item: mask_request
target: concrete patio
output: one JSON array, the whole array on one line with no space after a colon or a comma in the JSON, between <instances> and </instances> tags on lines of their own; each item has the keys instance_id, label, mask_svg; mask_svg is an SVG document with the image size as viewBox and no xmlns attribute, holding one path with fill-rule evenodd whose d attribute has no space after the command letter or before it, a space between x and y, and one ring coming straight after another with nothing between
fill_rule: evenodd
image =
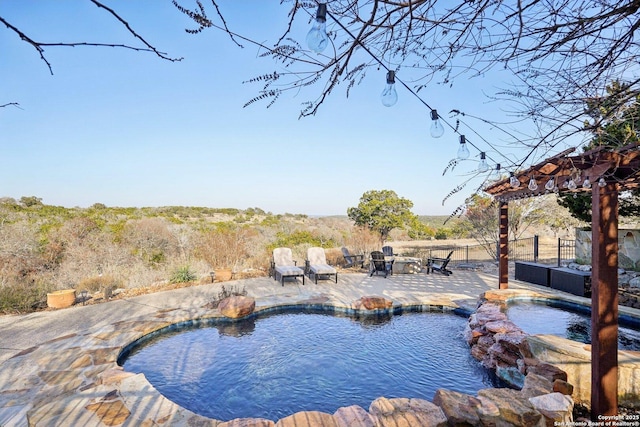
<instances>
[{"instance_id":1,"label":"concrete patio","mask_svg":"<svg viewBox=\"0 0 640 427\"><path fill-rule=\"evenodd\" d=\"M393 302L394 306L419 305L435 305L474 311L481 293L498 287L497 277L474 271L457 270L450 278L435 274L399 274L384 278L361 273L339 274L337 284L332 281L320 281L317 285L308 280L303 287L301 281L286 282L284 287L270 278L259 278L196 286L84 306L80 304L68 309L38 312L26 315L0 316L0 427L28 426L176 425L180 426L205 425L220 427L274 425L274 421L254 420L223 422L204 418L179 407L162 396L140 375L124 372L115 362L122 348L140 337L174 323L206 317L220 317L219 312L204 307L217 296L223 284L226 288L245 289L256 301L256 310L279 305L300 304L324 305L347 308L362 296L381 296ZM586 299L521 282L511 281L510 288L528 295L552 297L585 303ZM277 425L330 425L320 421L300 421L298 416ZM640 317L640 310L620 308L622 312Z\"/></svg>"}]
</instances>

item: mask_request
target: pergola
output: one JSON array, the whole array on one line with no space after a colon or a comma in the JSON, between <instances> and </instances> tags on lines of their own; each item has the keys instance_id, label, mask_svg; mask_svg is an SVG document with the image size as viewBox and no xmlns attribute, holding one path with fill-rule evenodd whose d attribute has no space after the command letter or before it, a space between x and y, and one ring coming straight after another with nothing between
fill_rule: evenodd
<instances>
[{"instance_id":1,"label":"pergola","mask_svg":"<svg viewBox=\"0 0 640 427\"><path fill-rule=\"evenodd\" d=\"M592 269L591 324L592 330L591 371L591 411L593 415L616 415L618 407L617 391L618 385L618 197L620 190L636 189L640 184L640 144L636 143L619 148L601 147L579 154L572 154L576 149L570 149L518 173L490 185L483 190L493 196L499 203L499 289L508 289L508 204L510 200L542 195L552 192L565 193L590 191L592 196Z\"/></svg>"}]
</instances>

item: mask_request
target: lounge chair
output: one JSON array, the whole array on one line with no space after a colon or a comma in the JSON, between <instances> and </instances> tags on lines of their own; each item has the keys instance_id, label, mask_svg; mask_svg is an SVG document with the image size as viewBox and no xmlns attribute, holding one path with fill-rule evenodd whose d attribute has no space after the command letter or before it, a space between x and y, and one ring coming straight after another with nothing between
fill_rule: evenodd
<instances>
[{"instance_id":1,"label":"lounge chair","mask_svg":"<svg viewBox=\"0 0 640 427\"><path fill-rule=\"evenodd\" d=\"M451 259L452 255L454 251L451 251L446 258L441 258L433 257L428 259L426 267L427 271L426 271L428 275L431 272L438 272L447 276L448 276L454 273L450 270L446 268Z\"/></svg>"},{"instance_id":2,"label":"lounge chair","mask_svg":"<svg viewBox=\"0 0 640 427\"><path fill-rule=\"evenodd\" d=\"M278 275L283 287L285 278L290 277L296 278L298 277L302 277L302 283L304 286L304 270L301 268L296 266L296 262L292 259L292 252L290 248L277 248L273 250L272 270L274 279L278 281Z\"/></svg>"},{"instance_id":3,"label":"lounge chair","mask_svg":"<svg viewBox=\"0 0 640 427\"><path fill-rule=\"evenodd\" d=\"M342 247L342 253L346 263L345 267L348 268L355 266L360 266L360 268L363 268L364 262L364 254L356 255L351 255L349 251L346 247Z\"/></svg>"},{"instance_id":4,"label":"lounge chair","mask_svg":"<svg viewBox=\"0 0 640 427\"><path fill-rule=\"evenodd\" d=\"M371 251L370 268L370 278L375 273L377 276L379 272L383 272L386 278L391 272L392 266L392 262L387 261L383 252L379 251Z\"/></svg>"},{"instance_id":5,"label":"lounge chair","mask_svg":"<svg viewBox=\"0 0 640 427\"><path fill-rule=\"evenodd\" d=\"M313 278L316 284L318 283L318 276L328 276L328 278L335 275L335 283L337 283L337 270L327 264L325 252L323 248L317 247L312 247L307 249L307 259L305 265L305 269L310 279Z\"/></svg>"}]
</instances>

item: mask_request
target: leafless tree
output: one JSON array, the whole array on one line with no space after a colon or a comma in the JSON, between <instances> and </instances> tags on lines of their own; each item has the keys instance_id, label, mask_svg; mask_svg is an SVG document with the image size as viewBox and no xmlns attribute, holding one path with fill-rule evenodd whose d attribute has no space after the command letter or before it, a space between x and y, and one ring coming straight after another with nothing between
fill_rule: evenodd
<instances>
[{"instance_id":1,"label":"leafless tree","mask_svg":"<svg viewBox=\"0 0 640 427\"><path fill-rule=\"evenodd\" d=\"M53 68L45 53L46 48L55 47L78 47L82 46L97 47L113 47L145 52L150 52L165 60L172 61L180 61L182 58L174 58L161 51L148 41L138 32L114 9L107 6L104 2L96 0L87 0L103 11L119 25L125 28L136 44L118 43L105 43L82 40L73 42L53 42L45 40L36 39L0 14L0 23L4 25L8 30L18 36L20 40L26 43L36 50L41 60L45 63L48 68L50 73L53 74ZM17 106L17 103L13 102L4 105L0 105L2 107L9 105Z\"/></svg>"},{"instance_id":2,"label":"leafless tree","mask_svg":"<svg viewBox=\"0 0 640 427\"><path fill-rule=\"evenodd\" d=\"M505 159L502 166L517 169L527 162L545 156L569 136L585 130L585 100L592 100L591 109L607 99L606 86L618 78L630 83L629 99L618 99L622 104L640 93L640 79L637 65L640 58L636 34L639 24L640 0L487 0L463 1L437 0L333 0L327 3L326 21L329 45L320 55L313 52L292 37L294 22L301 20L309 22L315 18L318 1L282 0L283 4L290 6L288 23L273 36L274 43L257 42L233 31L233 23L225 18L224 1L214 0L207 7L199 0L191 8L184 4L189 0L172 0L177 8L193 19L197 27L186 30L195 34L207 28L216 28L229 34L231 40L240 46L251 43L260 47L263 57L270 57L284 66L285 72L262 73L250 81L263 85L258 94L246 104L264 100L272 104L282 93L312 86L318 89L301 112L301 116L314 115L329 96L342 84L348 91L361 82L369 70L388 69L396 72L396 80L421 100L427 108L433 109L420 95L421 90L432 84L454 85L457 79L479 77L490 71L506 72L512 80L488 96L493 99L511 102L511 120L529 119L538 125L538 132L529 138L511 133L512 140L518 147L529 148L517 159ZM505 124L486 118L477 118L495 125ZM464 112L457 110L460 119Z\"/></svg>"},{"instance_id":3,"label":"leafless tree","mask_svg":"<svg viewBox=\"0 0 640 427\"><path fill-rule=\"evenodd\" d=\"M253 45L258 47L260 55L280 63L284 71L259 74L249 81L260 84L257 96L247 101L247 106L258 101L275 102L283 93L308 88L313 93L301 112L302 117L315 114L327 98L341 85L348 92L362 81L370 70L391 70L396 72L396 81L421 100L427 109L435 109L421 95L421 90L435 84L455 85L458 80L478 77L495 70L509 76L503 87L488 95L491 99L510 102L511 121L532 120L538 127L535 135L523 135L509 131L504 121L468 115L463 109L451 111L456 121L447 124L457 132L460 121L478 119L505 130L505 138L524 151L517 158L507 157L501 162L503 168L515 169L546 156L570 135L598 127L600 123L591 121L585 127L585 118L594 116L584 107L589 99L588 109L596 109L613 96L621 106L640 93L638 30L640 0L474 0L466 1L434 0L333 0L327 4L328 48L320 54L311 51L292 35L295 22L310 23L315 17L318 0L281 0L281 4L288 9L288 19L283 28L274 30L272 41L257 41L234 31L234 22L228 21L223 0L210 0L206 5L200 0L172 0L177 9L192 19L196 27L187 29L190 34L213 28L226 32L232 42L240 46ZM44 50L51 47L106 46L150 52L164 60L177 61L149 42L116 10L97 0L88 0L126 30L134 40L130 44L83 41L71 42L53 42L36 39L0 15L0 23L34 49L51 72L52 68ZM625 96L607 94L606 87L616 79L629 84ZM492 144L477 134L477 139L468 138L469 145ZM273 69L273 62L265 63L265 69Z\"/></svg>"}]
</instances>

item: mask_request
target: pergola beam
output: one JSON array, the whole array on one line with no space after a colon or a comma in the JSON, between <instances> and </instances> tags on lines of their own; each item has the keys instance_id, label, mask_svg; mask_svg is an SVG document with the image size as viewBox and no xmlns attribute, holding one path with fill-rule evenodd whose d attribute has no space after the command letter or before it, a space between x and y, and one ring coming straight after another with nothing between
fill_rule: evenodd
<instances>
[{"instance_id":1,"label":"pergola beam","mask_svg":"<svg viewBox=\"0 0 640 427\"><path fill-rule=\"evenodd\" d=\"M591 396L591 415L596 420L597 415L617 415L618 369L617 347L618 333L618 194L620 190L640 188L640 143L634 143L621 148L599 147L582 154L569 156L575 149L567 150L525 170L514 173L520 184L517 188L512 186L509 179L503 179L488 186L484 191L495 197L499 204L499 289L508 288L508 200L547 194L544 183L553 178L557 193L590 191L592 196L592 293L591 304L592 348L591 359L592 373ZM528 188L529 180L533 177L539 187L534 190ZM563 185L572 179L577 186L571 190ZM586 177L593 183L590 189L582 185ZM604 186L598 185L599 178L603 178Z\"/></svg>"}]
</instances>

